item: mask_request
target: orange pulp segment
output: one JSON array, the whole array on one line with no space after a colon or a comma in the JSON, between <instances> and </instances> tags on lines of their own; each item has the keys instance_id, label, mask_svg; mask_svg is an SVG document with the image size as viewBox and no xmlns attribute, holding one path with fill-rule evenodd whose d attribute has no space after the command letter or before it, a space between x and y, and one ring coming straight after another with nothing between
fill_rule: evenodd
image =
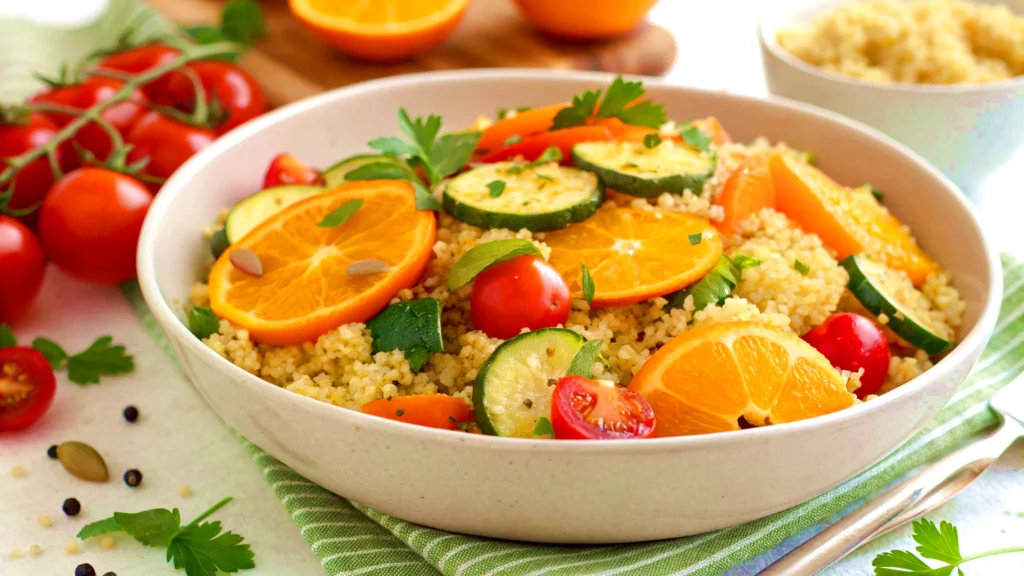
<instances>
[{"instance_id":1,"label":"orange pulp segment","mask_svg":"<svg viewBox=\"0 0 1024 576\"><path fill-rule=\"evenodd\" d=\"M929 275L938 271L938 266L918 245L908 229L875 198L867 187L848 189L840 185L812 165L779 152L771 157L770 164L778 209L799 224L803 229L820 237L825 244L837 252L838 260L853 254L865 253L891 268L904 271L918 288Z\"/></svg>"},{"instance_id":2,"label":"orange pulp segment","mask_svg":"<svg viewBox=\"0 0 1024 576\"><path fill-rule=\"evenodd\" d=\"M724 209L724 218L714 223L719 232L726 236L736 232L736 225L742 221L766 208L774 208L776 201L773 181L766 156L758 154L747 157L737 170L730 175L726 182L722 193L717 202Z\"/></svg>"},{"instance_id":3,"label":"orange pulp segment","mask_svg":"<svg viewBox=\"0 0 1024 576\"><path fill-rule=\"evenodd\" d=\"M433 212L416 210L413 188L407 181L375 180L354 182L294 204L262 223L223 253L213 267L209 280L211 307L217 315L248 331L254 341L277 345L292 345L314 340L325 332L347 323L367 321L387 305L399 290L413 286L420 278L430 258L436 234L436 220ZM241 270L231 263L230 253L238 249L247 249L256 254L262 263L263 274L258 277ZM326 214L355 199L364 203L348 220L335 227L318 227ZM353 263L369 259L379 260L390 266L385 272L349 275L348 269Z\"/></svg>"},{"instance_id":4,"label":"orange pulp segment","mask_svg":"<svg viewBox=\"0 0 1024 576\"><path fill-rule=\"evenodd\" d=\"M651 405L657 418L656 436L692 435L740 429L739 417L756 426L791 422L831 413L852 406L857 398L846 389L844 380L821 353L792 333L754 322L726 322L691 329L674 338L652 355L630 382L629 388L644 396Z\"/></svg>"},{"instance_id":5,"label":"orange pulp segment","mask_svg":"<svg viewBox=\"0 0 1024 576\"><path fill-rule=\"evenodd\" d=\"M592 217L561 230L545 234L544 242L551 247L549 262L566 280L574 298L582 298L582 264L586 264L595 282L595 295L591 305L596 307L617 306L643 301L679 290L702 278L718 261L722 253L722 242L719 234L705 219L680 212L656 209L644 210L607 204Z\"/></svg>"}]
</instances>

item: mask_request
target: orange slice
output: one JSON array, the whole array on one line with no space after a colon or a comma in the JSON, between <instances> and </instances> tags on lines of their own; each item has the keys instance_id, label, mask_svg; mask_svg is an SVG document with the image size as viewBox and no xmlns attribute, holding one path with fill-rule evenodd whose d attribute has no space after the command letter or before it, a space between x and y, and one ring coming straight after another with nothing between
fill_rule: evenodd
<instances>
[{"instance_id":1,"label":"orange slice","mask_svg":"<svg viewBox=\"0 0 1024 576\"><path fill-rule=\"evenodd\" d=\"M929 275L938 271L938 266L917 244L910 231L875 198L867 187L848 189L840 185L816 168L789 155L780 153L772 156L770 164L778 209L795 221L805 230L819 236L824 243L838 253L837 258L841 259L853 254L866 253L891 268L906 272L914 284L919 287Z\"/></svg>"},{"instance_id":2,"label":"orange slice","mask_svg":"<svg viewBox=\"0 0 1024 576\"><path fill-rule=\"evenodd\" d=\"M255 341L277 345L292 345L314 340L322 334L345 323L367 321L387 305L399 290L415 285L430 259L436 234L436 218L432 212L416 210L413 188L407 181L376 180L354 182L294 204L262 223L223 253L213 267L209 280L211 307L217 315L247 330ZM348 220L333 228L317 226L329 212L352 200L363 200L363 205ZM238 268L231 262L231 252L245 248L256 254L262 263L263 274L257 277ZM350 274L350 264L371 259L379 260L390 266L386 271L366 274Z\"/></svg>"},{"instance_id":3,"label":"orange slice","mask_svg":"<svg viewBox=\"0 0 1024 576\"><path fill-rule=\"evenodd\" d=\"M391 62L408 58L443 42L452 32L460 20L468 4L468 0L289 0L291 12L320 39L353 57L375 62Z\"/></svg>"},{"instance_id":4,"label":"orange slice","mask_svg":"<svg viewBox=\"0 0 1024 576\"><path fill-rule=\"evenodd\" d=\"M653 408L657 419L656 436L692 435L740 429L740 416L753 425L780 424L827 414L852 406L856 397L847 391L843 379L822 354L794 334L755 322L730 322L709 325L689 330L671 340L648 360L630 382L629 388L644 396Z\"/></svg>"},{"instance_id":5,"label":"orange slice","mask_svg":"<svg viewBox=\"0 0 1024 576\"><path fill-rule=\"evenodd\" d=\"M702 278L718 261L722 253L722 242L719 234L705 219L680 212L664 210L643 210L607 204L592 217L561 230L546 234L544 240L552 249L548 262L566 279L574 298L582 298L582 264L586 264L594 280L596 288L592 306L603 307L629 304L668 294L685 287Z\"/></svg>"}]
</instances>

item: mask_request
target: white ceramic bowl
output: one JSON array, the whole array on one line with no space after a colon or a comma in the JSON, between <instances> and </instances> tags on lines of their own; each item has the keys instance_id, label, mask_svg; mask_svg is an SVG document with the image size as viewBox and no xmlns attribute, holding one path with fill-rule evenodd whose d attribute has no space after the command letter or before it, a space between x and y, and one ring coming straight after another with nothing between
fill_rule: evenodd
<instances>
[{"instance_id":1,"label":"white ceramic bowl","mask_svg":"<svg viewBox=\"0 0 1024 576\"><path fill-rule=\"evenodd\" d=\"M932 163L968 192L1024 147L1024 77L987 84L938 86L901 83L887 84L871 83L820 69L793 56L780 47L776 39L777 31L798 24L807 24L851 0L814 1L798 0L804 8L784 10L773 9L760 23L759 36L768 89L771 94L802 101L835 111L876 128L906 145ZM975 0L982 3L1003 3L1024 15L1024 0Z\"/></svg>"},{"instance_id":2,"label":"white ceramic bowl","mask_svg":"<svg viewBox=\"0 0 1024 576\"><path fill-rule=\"evenodd\" d=\"M286 150L320 167L360 150L373 137L396 133L395 110L404 105L413 114L441 113L448 131L468 125L477 115L505 107L563 101L582 90L607 85L610 75L519 70L489 70L402 76L337 90L284 107L232 131L187 162L165 185L148 213L139 247L139 278L145 299L193 382L225 421L257 445L318 484L379 511L425 525L452 531L518 540L583 543L627 542L682 536L746 522L803 502L849 479L898 446L938 411L975 363L996 321L1001 289L999 264L970 208L938 171L894 141L837 115L786 101L768 101L648 82L651 98L666 105L671 118L688 119L714 113L740 142L762 135L817 152L822 167L841 181L852 184L869 181L888 191L887 204L915 230L919 239L955 277L968 306L961 343L928 373L882 398L832 415L796 423L713 435L640 441L564 442L500 438L429 429L368 416L288 392L235 367L192 336L179 318L190 287L198 279L209 248L201 233L220 210L257 189L270 158Z\"/></svg>"}]
</instances>

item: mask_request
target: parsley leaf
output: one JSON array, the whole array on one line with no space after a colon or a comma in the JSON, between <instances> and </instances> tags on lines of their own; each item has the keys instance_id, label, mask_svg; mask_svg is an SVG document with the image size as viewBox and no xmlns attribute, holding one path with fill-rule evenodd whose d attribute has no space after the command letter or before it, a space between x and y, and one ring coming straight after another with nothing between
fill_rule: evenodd
<instances>
[{"instance_id":1,"label":"parsley leaf","mask_svg":"<svg viewBox=\"0 0 1024 576\"><path fill-rule=\"evenodd\" d=\"M959 565L979 558L1011 553L1024 552L1024 547L1005 548L964 557L961 553L957 529L950 523L943 521L938 525L926 519L913 521L913 538L918 544L916 550L920 556L908 550L894 550L882 553L875 557L872 562L875 576L951 576L955 568L958 575L964 575ZM921 558L941 561L945 566L932 567Z\"/></svg>"},{"instance_id":2,"label":"parsley leaf","mask_svg":"<svg viewBox=\"0 0 1024 576\"><path fill-rule=\"evenodd\" d=\"M645 93L642 83L638 81L626 81L618 76L604 92L604 99L599 102L602 90L591 90L573 97L571 104L557 113L550 129L554 130L583 125L592 117L601 118L618 118L627 124L657 128L666 122L667 116L663 106L647 101L632 104Z\"/></svg>"},{"instance_id":3,"label":"parsley leaf","mask_svg":"<svg viewBox=\"0 0 1024 576\"><path fill-rule=\"evenodd\" d=\"M345 179L349 181L366 180L391 179L401 179L410 180L417 179L417 176L407 168L393 162L384 162L382 161L365 164L345 173Z\"/></svg>"},{"instance_id":4,"label":"parsley leaf","mask_svg":"<svg viewBox=\"0 0 1024 576\"><path fill-rule=\"evenodd\" d=\"M259 5L252 0L229 0L221 13L220 28L227 39L245 45L250 45L255 38L266 36L267 31L262 13Z\"/></svg>"},{"instance_id":5,"label":"parsley leaf","mask_svg":"<svg viewBox=\"0 0 1024 576\"><path fill-rule=\"evenodd\" d=\"M132 357L126 354L124 346L118 345L112 345L113 339L109 336L103 336L94 341L87 349L68 358L66 363L68 379L77 384L85 385L98 383L101 375L113 375L131 372L134 368L134 362Z\"/></svg>"},{"instance_id":6,"label":"parsley leaf","mask_svg":"<svg viewBox=\"0 0 1024 576\"><path fill-rule=\"evenodd\" d=\"M180 569L184 568L188 576L215 576L219 572L234 572L255 567L254 556L248 544L242 544L243 537L229 531L221 533L222 529L219 520L186 527L177 534L170 543L167 550L168 559L172 561L175 568Z\"/></svg>"},{"instance_id":7,"label":"parsley leaf","mask_svg":"<svg viewBox=\"0 0 1024 576\"><path fill-rule=\"evenodd\" d=\"M523 138L518 135L513 135L508 138L504 141L503 146L510 146L510 145L522 142Z\"/></svg>"},{"instance_id":8,"label":"parsley leaf","mask_svg":"<svg viewBox=\"0 0 1024 576\"><path fill-rule=\"evenodd\" d=\"M913 537L918 544L917 550L922 557L941 561L947 563L955 563L962 560L960 549L957 528L947 521L941 521L939 527L930 521L924 520L919 525L914 526Z\"/></svg>"},{"instance_id":9,"label":"parsley leaf","mask_svg":"<svg viewBox=\"0 0 1024 576\"><path fill-rule=\"evenodd\" d=\"M369 147L377 150L386 155L398 157L401 156L412 156L418 154L419 150L416 146L396 137L381 137L371 140L368 144Z\"/></svg>"},{"instance_id":10,"label":"parsley leaf","mask_svg":"<svg viewBox=\"0 0 1024 576\"><path fill-rule=\"evenodd\" d=\"M426 119L420 118L411 119L407 112L404 108L399 108L398 113L398 123L399 127L419 148L422 151L429 155L434 140L440 130L441 124L441 120L440 116L434 115L429 115Z\"/></svg>"},{"instance_id":11,"label":"parsley leaf","mask_svg":"<svg viewBox=\"0 0 1024 576\"><path fill-rule=\"evenodd\" d=\"M681 138L687 145L701 151L709 151L712 142L712 138L698 127L691 125L681 132Z\"/></svg>"},{"instance_id":12,"label":"parsley leaf","mask_svg":"<svg viewBox=\"0 0 1024 576\"><path fill-rule=\"evenodd\" d=\"M190 332L201 340L219 332L220 320L209 307L194 306L189 310L188 317L188 323Z\"/></svg>"},{"instance_id":13,"label":"parsley leaf","mask_svg":"<svg viewBox=\"0 0 1024 576\"><path fill-rule=\"evenodd\" d=\"M690 245L697 245L701 243L702 239L702 233L688 234L688 240Z\"/></svg>"},{"instance_id":14,"label":"parsley leaf","mask_svg":"<svg viewBox=\"0 0 1024 576\"><path fill-rule=\"evenodd\" d=\"M419 372L432 353L444 352L441 328L441 316L442 304L438 299L424 298L419 300L393 303L365 324L371 333L374 352L383 351L402 350L414 373Z\"/></svg>"},{"instance_id":15,"label":"parsley leaf","mask_svg":"<svg viewBox=\"0 0 1024 576\"><path fill-rule=\"evenodd\" d=\"M112 519L121 525L121 529L146 546L162 547L167 546L180 528L180 514L178 510L154 509L136 513L125 513L115 512Z\"/></svg>"},{"instance_id":16,"label":"parsley leaf","mask_svg":"<svg viewBox=\"0 0 1024 576\"><path fill-rule=\"evenodd\" d=\"M82 528L76 537L83 540L95 536L109 533L120 532L124 530L119 522L114 517L91 523Z\"/></svg>"},{"instance_id":17,"label":"parsley leaf","mask_svg":"<svg viewBox=\"0 0 1024 576\"><path fill-rule=\"evenodd\" d=\"M431 167L436 175L430 181L435 184L441 179L458 171L466 166L481 136L479 132L456 134L446 134L435 142L429 154L429 164L423 166L430 174Z\"/></svg>"},{"instance_id":18,"label":"parsley leaf","mask_svg":"<svg viewBox=\"0 0 1024 576\"><path fill-rule=\"evenodd\" d=\"M553 427L549 419L545 417L540 417L535 426L533 433L534 436L549 436L554 437L554 432Z\"/></svg>"},{"instance_id":19,"label":"parsley leaf","mask_svg":"<svg viewBox=\"0 0 1024 576\"><path fill-rule=\"evenodd\" d=\"M656 129L663 125L667 120L667 115L662 105L648 101L644 101L629 107L621 111L617 116L621 120L627 124L652 128Z\"/></svg>"},{"instance_id":20,"label":"parsley leaf","mask_svg":"<svg viewBox=\"0 0 1024 576\"><path fill-rule=\"evenodd\" d=\"M608 88L596 114L598 118L617 117L627 106L645 93L642 82L638 81L624 81L621 77L617 77Z\"/></svg>"},{"instance_id":21,"label":"parsley leaf","mask_svg":"<svg viewBox=\"0 0 1024 576\"><path fill-rule=\"evenodd\" d=\"M412 183L415 193L416 203L416 210L427 210L440 211L442 207L431 192L418 180L414 180Z\"/></svg>"},{"instance_id":22,"label":"parsley leaf","mask_svg":"<svg viewBox=\"0 0 1024 576\"><path fill-rule=\"evenodd\" d=\"M506 182L502 180L497 180L490 182L486 185L489 191L489 195L494 198L498 198L502 195L504 191L506 186Z\"/></svg>"},{"instance_id":23,"label":"parsley leaf","mask_svg":"<svg viewBox=\"0 0 1024 576\"><path fill-rule=\"evenodd\" d=\"M877 188L872 185L868 184L867 186L870 192L879 203L883 202L885 200L886 194L881 190Z\"/></svg>"},{"instance_id":24,"label":"parsley leaf","mask_svg":"<svg viewBox=\"0 0 1024 576\"><path fill-rule=\"evenodd\" d=\"M602 340L594 340L586 343L577 353L573 359L565 375L570 376L575 375L590 379L592 376L593 365L600 353L600 349L602 344Z\"/></svg>"},{"instance_id":25,"label":"parsley leaf","mask_svg":"<svg viewBox=\"0 0 1024 576\"><path fill-rule=\"evenodd\" d=\"M805 276L809 274L810 270L810 266L804 263L799 260L794 260L793 265L794 269L800 273L800 274Z\"/></svg>"},{"instance_id":26,"label":"parsley leaf","mask_svg":"<svg viewBox=\"0 0 1024 576\"><path fill-rule=\"evenodd\" d=\"M587 119L592 116L597 105L602 91L600 89L587 91L582 94L574 96L570 106L559 111L554 118L551 130L556 130L585 124Z\"/></svg>"},{"instance_id":27,"label":"parsley leaf","mask_svg":"<svg viewBox=\"0 0 1024 576\"><path fill-rule=\"evenodd\" d=\"M551 162L558 162L563 159L563 155L561 151L558 147L552 146L546 149L537 159L526 165L531 167Z\"/></svg>"},{"instance_id":28,"label":"parsley leaf","mask_svg":"<svg viewBox=\"0 0 1024 576\"><path fill-rule=\"evenodd\" d=\"M364 203L363 199L354 199L346 202L326 215L316 226L327 228L333 228L341 225L357 213Z\"/></svg>"},{"instance_id":29,"label":"parsley leaf","mask_svg":"<svg viewBox=\"0 0 1024 576\"><path fill-rule=\"evenodd\" d=\"M12 347L17 345L17 339L10 328L6 323L0 323L0 348Z\"/></svg>"},{"instance_id":30,"label":"parsley leaf","mask_svg":"<svg viewBox=\"0 0 1024 576\"><path fill-rule=\"evenodd\" d=\"M596 288L593 278L588 268L585 264L581 263L582 273L582 289L584 298L589 305L593 300Z\"/></svg>"},{"instance_id":31,"label":"parsley leaf","mask_svg":"<svg viewBox=\"0 0 1024 576\"><path fill-rule=\"evenodd\" d=\"M51 340L41 337L37 337L32 342L32 347L41 353L45 357L54 370L58 370L62 367L68 356L65 350L60 346Z\"/></svg>"},{"instance_id":32,"label":"parsley leaf","mask_svg":"<svg viewBox=\"0 0 1024 576\"><path fill-rule=\"evenodd\" d=\"M452 268L448 278L448 286L451 291L456 291L472 281L480 272L493 265L517 256L530 255L540 258L544 257L533 243L523 239L513 238L492 241L481 244L467 251L455 264Z\"/></svg>"},{"instance_id":33,"label":"parsley leaf","mask_svg":"<svg viewBox=\"0 0 1024 576\"><path fill-rule=\"evenodd\" d=\"M661 144L662 140L659 134L653 133L645 136L643 140L643 144L645 148L652 149L656 147Z\"/></svg>"}]
</instances>

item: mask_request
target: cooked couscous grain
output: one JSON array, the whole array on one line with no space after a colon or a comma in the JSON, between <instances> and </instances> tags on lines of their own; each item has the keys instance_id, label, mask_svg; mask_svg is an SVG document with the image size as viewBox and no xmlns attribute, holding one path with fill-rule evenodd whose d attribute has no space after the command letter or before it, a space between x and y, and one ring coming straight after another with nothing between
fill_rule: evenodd
<instances>
[{"instance_id":1,"label":"cooked couscous grain","mask_svg":"<svg viewBox=\"0 0 1024 576\"><path fill-rule=\"evenodd\" d=\"M16 478L25 476L27 473L24 467L20 465L14 465L10 471L11 476Z\"/></svg>"},{"instance_id":2,"label":"cooked couscous grain","mask_svg":"<svg viewBox=\"0 0 1024 576\"><path fill-rule=\"evenodd\" d=\"M32 556L40 556L43 552L43 548L38 544L32 544L29 549L29 554Z\"/></svg>"}]
</instances>

